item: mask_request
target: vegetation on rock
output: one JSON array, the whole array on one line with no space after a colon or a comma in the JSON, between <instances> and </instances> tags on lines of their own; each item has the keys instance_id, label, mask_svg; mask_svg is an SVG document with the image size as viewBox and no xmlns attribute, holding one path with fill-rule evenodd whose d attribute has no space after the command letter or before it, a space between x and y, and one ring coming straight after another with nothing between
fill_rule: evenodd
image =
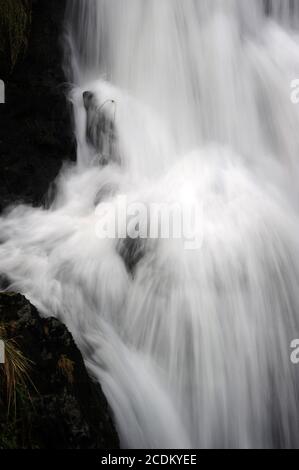
<instances>
[{"instance_id":1,"label":"vegetation on rock","mask_svg":"<svg viewBox=\"0 0 299 470\"><path fill-rule=\"evenodd\" d=\"M0 62L1 64L5 63L7 72L11 72L19 58L25 55L28 45L30 32L31 22L32 3L31 0L0 0Z\"/></svg>"}]
</instances>

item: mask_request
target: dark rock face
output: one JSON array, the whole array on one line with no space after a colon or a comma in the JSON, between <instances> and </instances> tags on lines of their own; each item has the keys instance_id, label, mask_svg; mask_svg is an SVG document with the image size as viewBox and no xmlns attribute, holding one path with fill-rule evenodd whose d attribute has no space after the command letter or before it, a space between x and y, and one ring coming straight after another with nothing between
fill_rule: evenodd
<instances>
[{"instance_id":1,"label":"dark rock face","mask_svg":"<svg viewBox=\"0 0 299 470\"><path fill-rule=\"evenodd\" d=\"M63 49L62 44L65 0L13 0L14 4L26 5L26 11L30 20L30 26L26 30L27 38L26 50L18 53L16 65L11 73L11 64L4 65L0 59L0 79L4 80L6 88L6 103L0 105L0 210L10 203L23 202L40 205L50 184L58 174L63 161L74 159L75 147L72 129L71 110L66 98L67 91L66 82L62 67L63 59ZM9 35L8 27L0 22L0 37ZM11 38L13 45L16 38ZM26 43L25 38L20 44ZM0 0L6 2L11 0Z\"/></svg>"},{"instance_id":2,"label":"dark rock face","mask_svg":"<svg viewBox=\"0 0 299 470\"><path fill-rule=\"evenodd\" d=\"M119 444L117 435L110 417L107 403L100 387L92 382L87 373L80 353L67 329L56 318L41 319L36 309L21 295L2 293L0 297L0 323L5 325L5 338L15 340L18 347L30 362L29 376L32 383L28 383L29 393L18 393L14 412L7 415L7 407L5 403L5 390L0 381L0 448L10 447L14 448L91 449L118 448Z\"/></svg>"}]
</instances>

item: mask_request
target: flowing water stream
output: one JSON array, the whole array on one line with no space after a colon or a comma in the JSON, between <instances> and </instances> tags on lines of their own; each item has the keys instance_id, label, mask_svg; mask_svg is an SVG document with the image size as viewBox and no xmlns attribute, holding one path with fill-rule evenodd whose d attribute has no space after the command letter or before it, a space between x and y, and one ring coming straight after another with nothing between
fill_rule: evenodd
<instances>
[{"instance_id":1,"label":"flowing water stream","mask_svg":"<svg viewBox=\"0 0 299 470\"><path fill-rule=\"evenodd\" d=\"M73 103L78 154L76 165L64 168L56 184L56 196L46 209L17 206L0 219L1 238L0 253L0 270L10 278L12 289L21 291L37 306L42 314L57 316L69 326L83 355L90 374L101 383L112 409L123 448L299 447L299 372L290 360L290 342L299 335L299 167L299 107L290 101L290 82L299 77L299 0L69 0L66 18L68 60L65 65L73 86L70 96ZM136 239L99 237L96 228L104 204L118 205L120 195L130 203L155 204L179 203L184 212L192 206L200 216L196 234L201 242L187 250L183 239L151 238ZM147 222L140 217L139 228Z\"/></svg>"}]
</instances>

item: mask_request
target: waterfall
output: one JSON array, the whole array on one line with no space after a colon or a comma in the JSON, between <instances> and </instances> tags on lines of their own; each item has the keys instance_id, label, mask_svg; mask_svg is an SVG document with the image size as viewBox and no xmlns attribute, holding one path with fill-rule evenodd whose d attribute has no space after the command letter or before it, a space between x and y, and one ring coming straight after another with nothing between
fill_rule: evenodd
<instances>
[{"instance_id":1,"label":"waterfall","mask_svg":"<svg viewBox=\"0 0 299 470\"><path fill-rule=\"evenodd\" d=\"M46 209L21 205L9 209L0 220L0 271L10 279L10 288L23 292L45 316L53 315L65 322L76 340L91 375L100 382L110 404L123 448L252 448L299 447L299 375L290 358L290 344L299 334L299 195L298 191L299 107L292 103L290 83L299 76L299 0L69 0L66 14L68 51L72 52L66 66L72 86L71 94L77 143L77 164L63 168L57 181L55 198ZM187 249L185 238L139 236L131 239L126 236L102 237L97 230L108 209L122 212L121 230L128 223L127 207L167 207L175 202L186 216L191 207L199 217L193 234L198 242ZM139 214L135 226L147 233L147 219ZM155 224L150 212L149 225Z\"/></svg>"}]
</instances>

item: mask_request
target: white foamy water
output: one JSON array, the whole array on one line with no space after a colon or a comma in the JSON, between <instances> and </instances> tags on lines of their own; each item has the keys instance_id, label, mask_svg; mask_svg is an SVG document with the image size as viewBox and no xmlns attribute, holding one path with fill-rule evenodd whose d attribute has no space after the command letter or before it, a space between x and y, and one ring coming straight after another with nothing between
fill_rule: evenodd
<instances>
[{"instance_id":1,"label":"white foamy water","mask_svg":"<svg viewBox=\"0 0 299 470\"><path fill-rule=\"evenodd\" d=\"M290 82L299 75L299 1L226 0L70 0L67 13L68 39L72 51L70 77L75 86L71 94L74 107L78 160L76 166L63 170L58 180L56 198L47 209L18 206L1 218L0 267L11 281L11 288L23 292L46 316L53 315L65 322L73 334L92 376L101 383L112 409L123 448L299 447L299 372L290 360L290 343L299 333L299 208L298 201L299 107L290 102ZM126 240L99 239L96 235L97 210L107 201L114 205L118 195L126 195L129 200L147 204L173 201L202 208L200 228L202 242L197 249L187 251L182 240L152 239L130 243Z\"/></svg>"}]
</instances>

